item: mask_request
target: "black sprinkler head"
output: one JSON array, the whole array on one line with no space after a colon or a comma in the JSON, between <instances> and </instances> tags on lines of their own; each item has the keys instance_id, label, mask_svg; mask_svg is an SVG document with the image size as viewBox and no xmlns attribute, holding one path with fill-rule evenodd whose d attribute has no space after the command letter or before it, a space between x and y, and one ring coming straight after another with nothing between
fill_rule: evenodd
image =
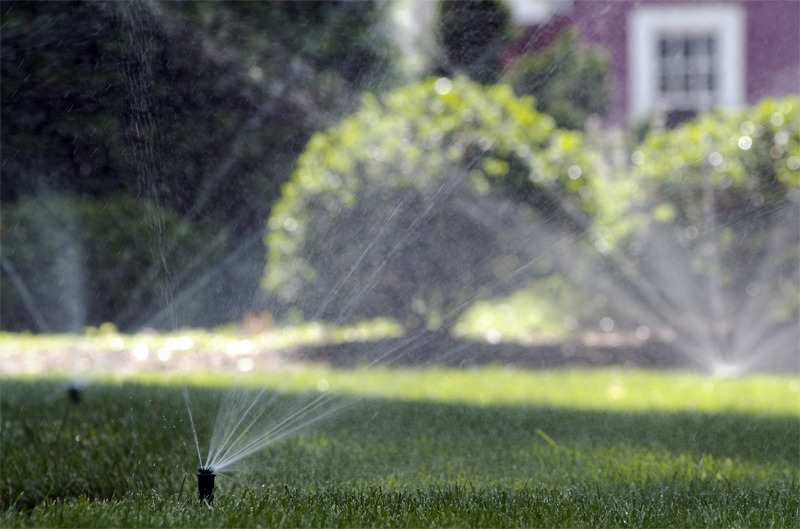
<instances>
[{"instance_id":1,"label":"black sprinkler head","mask_svg":"<svg viewBox=\"0 0 800 529\"><path fill-rule=\"evenodd\" d=\"M74 404L79 404L81 399L81 394L79 389L75 385L71 385L66 389L68 399Z\"/></svg>"},{"instance_id":2,"label":"black sprinkler head","mask_svg":"<svg viewBox=\"0 0 800 529\"><path fill-rule=\"evenodd\" d=\"M210 503L213 502L214 480L216 475L211 468L201 468L198 469L197 477L198 481L198 495L200 501L206 500Z\"/></svg>"}]
</instances>

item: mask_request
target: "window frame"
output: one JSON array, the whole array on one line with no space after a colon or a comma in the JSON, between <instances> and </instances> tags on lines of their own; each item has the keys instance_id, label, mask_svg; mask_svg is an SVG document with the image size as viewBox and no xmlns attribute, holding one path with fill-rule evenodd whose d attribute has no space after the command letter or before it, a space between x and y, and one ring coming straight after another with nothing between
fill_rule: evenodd
<instances>
[{"instance_id":1,"label":"window frame","mask_svg":"<svg viewBox=\"0 0 800 529\"><path fill-rule=\"evenodd\" d=\"M745 103L745 77L746 71L745 56L745 12L740 4L720 4L644 5L632 11L628 17L628 79L629 97L628 114L630 121L635 122L648 116L661 98L660 93L661 62L660 45L661 38L666 35L709 35L714 37L715 50L713 67L715 84L713 105L725 107L735 107ZM669 101L661 101L667 106L666 110L685 110L685 108L669 108Z\"/></svg>"}]
</instances>

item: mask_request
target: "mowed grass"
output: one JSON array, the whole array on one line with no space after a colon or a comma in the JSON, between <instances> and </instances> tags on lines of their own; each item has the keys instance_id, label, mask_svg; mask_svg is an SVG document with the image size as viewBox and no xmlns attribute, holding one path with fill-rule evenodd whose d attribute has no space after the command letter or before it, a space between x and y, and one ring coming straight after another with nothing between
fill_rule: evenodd
<instances>
[{"instance_id":1,"label":"mowed grass","mask_svg":"<svg viewBox=\"0 0 800 529\"><path fill-rule=\"evenodd\" d=\"M127 380L95 379L84 388L78 405L67 400L62 379L2 379L1 527L142 526L208 527L213 526L476 526L755 526L798 527L800 519L800 376L758 375L733 379L715 379L682 372L598 371L525 371L491 367L466 370L369 369L362 372L314 368L289 370L278 375L252 374L234 381L237 387L271 386L281 392L277 403L290 407L322 394L342 405L340 411L301 434L274 444L245 461L240 472L218 477L213 510L197 502L195 476L198 460L182 392L187 383L202 444L206 448L219 403L232 381L218 374L196 374L189 378L150 374Z\"/></svg>"}]
</instances>

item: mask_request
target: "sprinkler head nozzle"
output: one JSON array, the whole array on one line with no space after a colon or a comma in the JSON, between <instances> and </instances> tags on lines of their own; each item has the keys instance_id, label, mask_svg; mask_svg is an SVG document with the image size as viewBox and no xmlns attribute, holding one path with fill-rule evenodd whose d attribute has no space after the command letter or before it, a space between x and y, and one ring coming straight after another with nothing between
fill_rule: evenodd
<instances>
[{"instance_id":1,"label":"sprinkler head nozzle","mask_svg":"<svg viewBox=\"0 0 800 529\"><path fill-rule=\"evenodd\" d=\"M71 384L66 391L68 399L74 404L79 404L81 399L81 394L79 388Z\"/></svg>"},{"instance_id":2,"label":"sprinkler head nozzle","mask_svg":"<svg viewBox=\"0 0 800 529\"><path fill-rule=\"evenodd\" d=\"M198 481L198 494L200 502L206 499L209 503L213 502L214 480L216 475L211 468L204 468L202 467L198 469L197 477Z\"/></svg>"}]
</instances>

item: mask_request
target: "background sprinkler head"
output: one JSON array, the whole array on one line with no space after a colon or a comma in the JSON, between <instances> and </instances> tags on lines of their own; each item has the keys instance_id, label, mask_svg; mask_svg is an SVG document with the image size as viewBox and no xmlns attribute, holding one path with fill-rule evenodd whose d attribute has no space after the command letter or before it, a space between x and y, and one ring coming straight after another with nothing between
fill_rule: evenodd
<instances>
[{"instance_id":1,"label":"background sprinkler head","mask_svg":"<svg viewBox=\"0 0 800 529\"><path fill-rule=\"evenodd\" d=\"M70 385L66 390L67 396L72 403L76 405L80 403L81 397L80 389L74 385Z\"/></svg>"},{"instance_id":2,"label":"background sprinkler head","mask_svg":"<svg viewBox=\"0 0 800 529\"><path fill-rule=\"evenodd\" d=\"M198 495L200 502L206 499L209 503L213 502L213 497L215 473L213 471L210 467L202 467L198 469L197 477L198 481Z\"/></svg>"}]
</instances>

